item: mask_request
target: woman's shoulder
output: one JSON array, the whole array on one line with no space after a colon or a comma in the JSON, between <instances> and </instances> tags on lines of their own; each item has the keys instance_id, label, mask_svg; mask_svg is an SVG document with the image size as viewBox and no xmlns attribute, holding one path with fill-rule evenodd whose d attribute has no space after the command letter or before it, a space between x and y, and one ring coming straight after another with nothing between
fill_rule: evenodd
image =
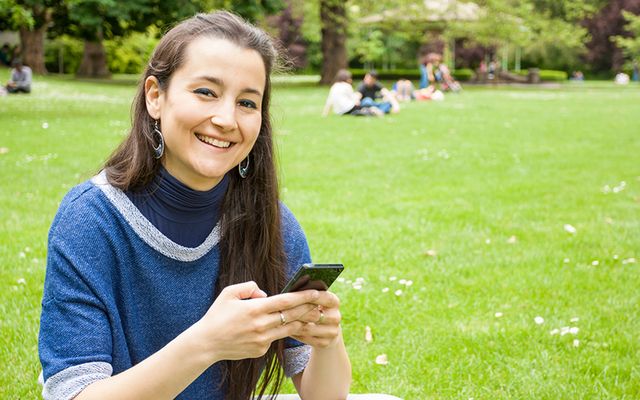
<instances>
[{"instance_id":1,"label":"woman's shoulder","mask_svg":"<svg viewBox=\"0 0 640 400\"><path fill-rule=\"evenodd\" d=\"M60 204L52 225L52 229L64 222L65 225L73 226L74 224L85 225L94 223L104 219L100 218L107 203L107 199L95 182L95 177L71 188L63 198Z\"/></svg>"}]
</instances>

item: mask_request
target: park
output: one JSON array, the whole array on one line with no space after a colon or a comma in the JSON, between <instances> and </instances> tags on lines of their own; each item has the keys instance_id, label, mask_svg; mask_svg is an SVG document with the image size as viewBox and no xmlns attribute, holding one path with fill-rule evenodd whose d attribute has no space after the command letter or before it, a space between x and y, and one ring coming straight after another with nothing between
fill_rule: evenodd
<instances>
[{"instance_id":1,"label":"park","mask_svg":"<svg viewBox=\"0 0 640 400\"><path fill-rule=\"evenodd\" d=\"M527 399L587 398L637 399L640 395L639 341L640 223L640 84L633 80L632 36L617 40L620 58L604 70L585 60L577 49L575 59L561 63L545 62L527 40L506 45L481 41L480 46L499 58L500 67L522 77L533 67L540 71L541 83L474 81L481 58L468 60L455 37L465 25L459 25L451 35L442 30L442 46L428 49L442 53L463 89L458 92L444 91L443 101L401 101L399 112L376 117L321 116L332 77L322 85L325 74L319 39L307 49L308 66L274 74L270 108L280 200L292 211L305 233L314 263L343 263L346 269L330 289L340 298L341 328L352 369L351 393L387 393L405 399ZM111 70L108 78L34 70L31 93L0 96L0 399L40 399L38 339L48 252L48 233L62 200L72 188L94 177L131 128L132 102L141 73L115 67L113 61L124 59L109 46L127 41L125 36L109 38L105 46ZM366 54L344 47L348 59L339 67L352 70L354 87L368 69L376 68L382 84L389 88L403 76L418 85L420 75L415 56L404 65L394 62L384 48L395 43L379 39ZM347 11L374 22L394 17L360 2L350 2ZM580 2L594 15L623 2ZM365 36L385 26L365 27L348 38L364 47ZM62 64L80 67L83 51L78 51L75 60L65 58ZM632 78L626 85L613 82L620 71ZM286 379L279 393L294 393L294 385ZM10 76L10 67L0 68L3 84ZM63 40L76 46L83 40L66 36ZM567 79L579 69L587 79ZM260 13L282 15L283 10L262 9ZM618 9L619 21L635 20L629 16ZM156 35L151 28L141 35Z\"/></svg>"}]
</instances>

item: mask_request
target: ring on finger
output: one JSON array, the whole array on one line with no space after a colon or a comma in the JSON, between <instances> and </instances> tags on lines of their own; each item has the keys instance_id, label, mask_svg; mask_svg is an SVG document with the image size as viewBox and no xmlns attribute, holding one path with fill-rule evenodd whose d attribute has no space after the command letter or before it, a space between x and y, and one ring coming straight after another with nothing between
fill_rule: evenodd
<instances>
[{"instance_id":1,"label":"ring on finger","mask_svg":"<svg viewBox=\"0 0 640 400\"><path fill-rule=\"evenodd\" d=\"M320 314L320 316L317 322L316 323L317 325L322 324L325 318L324 312L321 310L319 310Z\"/></svg>"},{"instance_id":2,"label":"ring on finger","mask_svg":"<svg viewBox=\"0 0 640 400\"><path fill-rule=\"evenodd\" d=\"M285 325L287 322L285 317L282 311L279 311L279 313L281 325Z\"/></svg>"}]
</instances>

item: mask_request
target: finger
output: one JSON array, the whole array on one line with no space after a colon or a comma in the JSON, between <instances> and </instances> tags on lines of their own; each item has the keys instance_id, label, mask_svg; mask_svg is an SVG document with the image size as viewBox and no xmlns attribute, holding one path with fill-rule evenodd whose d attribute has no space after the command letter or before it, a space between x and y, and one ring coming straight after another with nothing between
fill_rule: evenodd
<instances>
[{"instance_id":1,"label":"finger","mask_svg":"<svg viewBox=\"0 0 640 400\"><path fill-rule=\"evenodd\" d=\"M265 292L260 289L257 284L253 281L227 286L219 295L224 298L243 299L264 298L267 296Z\"/></svg>"},{"instance_id":2,"label":"finger","mask_svg":"<svg viewBox=\"0 0 640 400\"><path fill-rule=\"evenodd\" d=\"M307 290L303 291L281 294L258 300L261 304L261 311L267 313L274 313L283 310L287 310L301 305L307 303L315 303L319 296L319 292L315 290Z\"/></svg>"},{"instance_id":3,"label":"finger","mask_svg":"<svg viewBox=\"0 0 640 400\"><path fill-rule=\"evenodd\" d=\"M334 293L327 291L320 291L318 297L318 299L312 303L328 308L339 308L340 302L339 298Z\"/></svg>"},{"instance_id":4,"label":"finger","mask_svg":"<svg viewBox=\"0 0 640 400\"><path fill-rule=\"evenodd\" d=\"M314 304L306 303L299 306L286 310L278 310L278 312L270 314L271 315L270 319L276 322L271 326L276 326L282 324L283 318L286 323L297 320L303 322L314 322L306 315L318 308Z\"/></svg>"}]
</instances>

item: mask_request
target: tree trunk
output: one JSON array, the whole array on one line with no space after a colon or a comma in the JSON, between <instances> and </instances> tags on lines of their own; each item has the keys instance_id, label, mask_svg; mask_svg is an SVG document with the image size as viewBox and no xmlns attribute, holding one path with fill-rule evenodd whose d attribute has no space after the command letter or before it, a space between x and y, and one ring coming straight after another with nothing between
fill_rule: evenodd
<instances>
[{"instance_id":1,"label":"tree trunk","mask_svg":"<svg viewBox=\"0 0 640 400\"><path fill-rule=\"evenodd\" d=\"M47 29L47 25L42 26L31 30L25 27L21 27L19 32L20 38L22 55L21 55L23 64L29 66L34 73L45 74L47 73L44 56L44 41L45 33Z\"/></svg>"},{"instance_id":2,"label":"tree trunk","mask_svg":"<svg viewBox=\"0 0 640 400\"><path fill-rule=\"evenodd\" d=\"M102 32L98 32L96 41L85 40L84 45L83 58L76 74L79 77L102 78L109 78L111 74L107 67L106 52L102 42L103 37Z\"/></svg>"},{"instance_id":3,"label":"tree trunk","mask_svg":"<svg viewBox=\"0 0 640 400\"><path fill-rule=\"evenodd\" d=\"M320 10L322 42L321 44L323 57L320 84L331 84L338 70L347 68L346 34L347 24L347 18L345 2L341 0L320 0Z\"/></svg>"}]
</instances>

